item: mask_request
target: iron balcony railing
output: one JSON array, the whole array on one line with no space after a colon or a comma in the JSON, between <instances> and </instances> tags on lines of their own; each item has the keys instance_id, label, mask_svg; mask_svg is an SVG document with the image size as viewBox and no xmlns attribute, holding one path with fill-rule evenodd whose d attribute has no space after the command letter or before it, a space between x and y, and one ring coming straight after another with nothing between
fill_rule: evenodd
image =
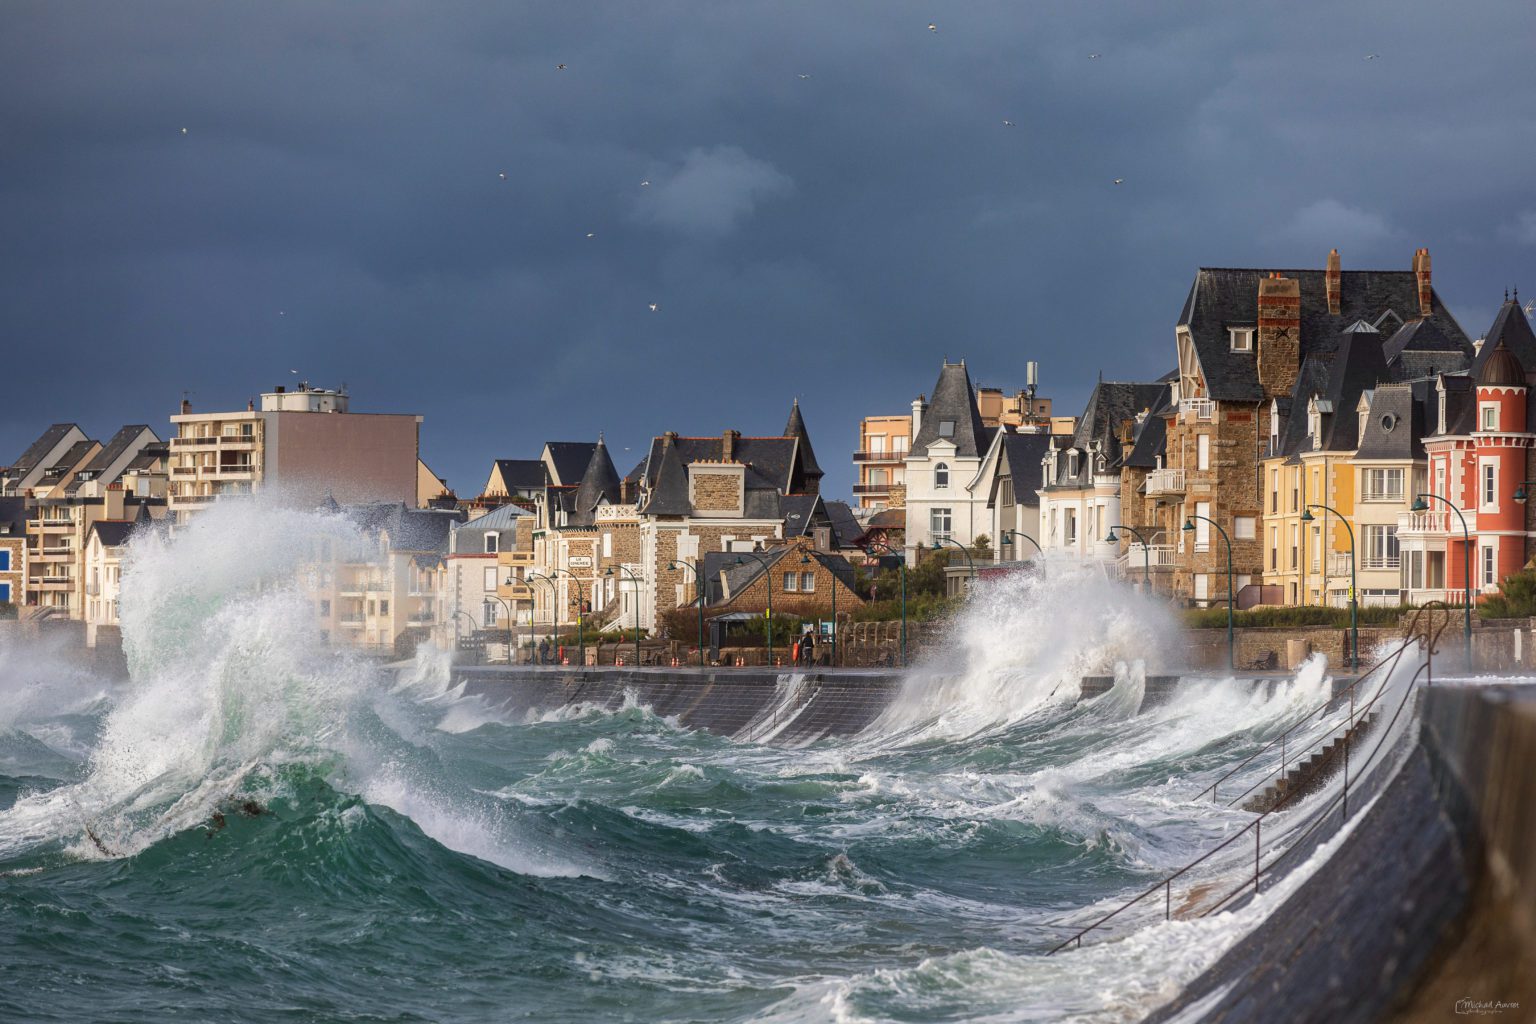
<instances>
[{"instance_id":1,"label":"iron balcony railing","mask_svg":"<svg viewBox=\"0 0 1536 1024\"><path fill-rule=\"evenodd\" d=\"M1148 496L1163 493L1184 493L1186 486L1185 470L1181 469L1159 469L1149 472L1147 479L1146 489Z\"/></svg>"},{"instance_id":2,"label":"iron balcony railing","mask_svg":"<svg viewBox=\"0 0 1536 1024\"><path fill-rule=\"evenodd\" d=\"M1182 399L1179 404L1179 411L1187 419L1209 421L1214 418L1214 403L1211 399L1196 398Z\"/></svg>"},{"instance_id":3,"label":"iron balcony railing","mask_svg":"<svg viewBox=\"0 0 1536 1024\"><path fill-rule=\"evenodd\" d=\"M853 453L853 462L888 462L895 463L904 461L907 454L907 451L857 451Z\"/></svg>"}]
</instances>

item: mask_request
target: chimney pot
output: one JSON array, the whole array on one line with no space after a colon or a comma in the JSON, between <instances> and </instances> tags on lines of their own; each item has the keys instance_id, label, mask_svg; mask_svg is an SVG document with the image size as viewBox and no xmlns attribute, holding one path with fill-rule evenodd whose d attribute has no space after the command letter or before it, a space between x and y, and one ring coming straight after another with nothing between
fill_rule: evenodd
<instances>
[{"instance_id":1,"label":"chimney pot","mask_svg":"<svg viewBox=\"0 0 1536 1024\"><path fill-rule=\"evenodd\" d=\"M1421 248L1416 251L1413 264L1416 280L1418 298L1421 316L1430 316L1433 308L1433 297L1431 279L1431 267L1430 254L1428 248Z\"/></svg>"},{"instance_id":2,"label":"chimney pot","mask_svg":"<svg viewBox=\"0 0 1536 1024\"><path fill-rule=\"evenodd\" d=\"M1325 286L1328 309L1331 315L1339 315L1341 311L1341 286L1342 280L1340 255L1335 247L1328 255L1325 276Z\"/></svg>"},{"instance_id":3,"label":"chimney pot","mask_svg":"<svg viewBox=\"0 0 1536 1024\"><path fill-rule=\"evenodd\" d=\"M184 398L181 402L180 407L180 412L183 416L191 413L191 404L189 400Z\"/></svg>"}]
</instances>

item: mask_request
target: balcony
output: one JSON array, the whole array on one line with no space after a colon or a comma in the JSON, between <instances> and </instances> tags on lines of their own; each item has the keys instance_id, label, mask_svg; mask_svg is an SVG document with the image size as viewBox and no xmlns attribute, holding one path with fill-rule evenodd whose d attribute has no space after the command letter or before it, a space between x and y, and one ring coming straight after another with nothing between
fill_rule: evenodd
<instances>
[{"instance_id":1,"label":"balcony","mask_svg":"<svg viewBox=\"0 0 1536 1024\"><path fill-rule=\"evenodd\" d=\"M1401 489L1394 490L1390 489L1381 490L1369 488L1362 492L1361 502L1402 504L1406 497Z\"/></svg>"},{"instance_id":2,"label":"balcony","mask_svg":"<svg viewBox=\"0 0 1536 1024\"><path fill-rule=\"evenodd\" d=\"M855 484L852 492L856 495L883 495L888 494L893 484L886 483L884 484Z\"/></svg>"},{"instance_id":3,"label":"balcony","mask_svg":"<svg viewBox=\"0 0 1536 1024\"><path fill-rule=\"evenodd\" d=\"M1186 490L1185 470L1181 469L1158 469L1150 472L1147 477L1146 492L1148 496L1163 494L1184 494Z\"/></svg>"},{"instance_id":4,"label":"balcony","mask_svg":"<svg viewBox=\"0 0 1536 1024\"><path fill-rule=\"evenodd\" d=\"M1184 422L1195 421L1212 421L1214 417L1214 403L1211 399L1193 398L1181 400L1179 404L1180 417Z\"/></svg>"},{"instance_id":5,"label":"balcony","mask_svg":"<svg viewBox=\"0 0 1536 1024\"><path fill-rule=\"evenodd\" d=\"M221 464L215 469L211 471L211 475L226 479L238 479L251 477L255 472L254 464L247 463L243 464Z\"/></svg>"},{"instance_id":6,"label":"balcony","mask_svg":"<svg viewBox=\"0 0 1536 1024\"><path fill-rule=\"evenodd\" d=\"M1432 510L1421 512L1411 512L1398 514L1398 532L1400 536L1406 534L1448 535L1456 539L1463 537L1462 522L1451 510ZM1475 510L1466 510L1461 513L1465 520L1466 530L1474 535L1477 531L1477 514Z\"/></svg>"},{"instance_id":7,"label":"balcony","mask_svg":"<svg viewBox=\"0 0 1536 1024\"><path fill-rule=\"evenodd\" d=\"M197 467L189 466L172 467L171 472L173 476L191 476L197 474Z\"/></svg>"},{"instance_id":8,"label":"balcony","mask_svg":"<svg viewBox=\"0 0 1536 1024\"><path fill-rule=\"evenodd\" d=\"M907 451L855 451L853 455L853 461L857 462L882 463L899 463L904 461L907 454Z\"/></svg>"},{"instance_id":9,"label":"balcony","mask_svg":"<svg viewBox=\"0 0 1536 1024\"><path fill-rule=\"evenodd\" d=\"M1124 570L1129 573L1148 567L1154 570L1166 570L1174 568L1177 563L1177 551L1175 545L1163 544L1143 545L1139 543L1133 543L1128 546L1126 554L1122 556L1120 561Z\"/></svg>"},{"instance_id":10,"label":"balcony","mask_svg":"<svg viewBox=\"0 0 1536 1024\"><path fill-rule=\"evenodd\" d=\"M1382 556L1367 555L1359 559L1359 571L1373 571L1386 570L1397 571L1400 567L1400 555Z\"/></svg>"},{"instance_id":11,"label":"balcony","mask_svg":"<svg viewBox=\"0 0 1536 1024\"><path fill-rule=\"evenodd\" d=\"M69 556L72 552L72 547L67 544L63 545L54 545L44 546L41 550L42 557L55 556Z\"/></svg>"},{"instance_id":12,"label":"balcony","mask_svg":"<svg viewBox=\"0 0 1536 1024\"><path fill-rule=\"evenodd\" d=\"M216 437L172 437L171 441L172 447L197 447L216 445L220 439Z\"/></svg>"}]
</instances>

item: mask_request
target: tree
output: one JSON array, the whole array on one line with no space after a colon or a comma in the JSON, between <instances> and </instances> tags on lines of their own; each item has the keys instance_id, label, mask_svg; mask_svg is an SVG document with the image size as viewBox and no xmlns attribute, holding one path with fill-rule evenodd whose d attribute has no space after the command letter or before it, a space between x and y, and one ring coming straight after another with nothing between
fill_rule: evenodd
<instances>
[{"instance_id":1,"label":"tree","mask_svg":"<svg viewBox=\"0 0 1536 1024\"><path fill-rule=\"evenodd\" d=\"M1505 578L1501 583L1499 593L1486 598L1477 608L1481 617L1493 619L1506 618L1522 618L1536 616L1536 572L1525 570Z\"/></svg>"}]
</instances>

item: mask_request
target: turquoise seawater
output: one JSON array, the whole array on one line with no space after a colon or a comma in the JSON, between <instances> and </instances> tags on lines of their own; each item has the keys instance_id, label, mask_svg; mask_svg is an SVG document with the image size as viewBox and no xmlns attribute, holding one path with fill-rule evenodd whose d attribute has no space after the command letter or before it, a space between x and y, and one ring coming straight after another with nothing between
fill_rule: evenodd
<instances>
[{"instance_id":1,"label":"turquoise seawater","mask_svg":"<svg viewBox=\"0 0 1536 1024\"><path fill-rule=\"evenodd\" d=\"M1211 847L1250 817L1198 797L1207 783L1313 708L1324 684L1320 666L1266 697L1211 683L1141 715L1134 668L1107 697L1077 704L1072 680L1094 659L1134 657L1147 632L1134 611L1108 614L1111 598L1078 603L1104 627L1061 642L1061 594L985 593L946 678L915 677L901 705L864 735L793 750L688 731L637 706L514 717L454 689L443 666L425 658L402 677L332 652L315 636L302 588L270 585L303 557L275 539L332 527L270 520L245 524L253 542L233 555L196 530L136 555L123 608L133 681L108 686L27 648L0 649L0 1021L148 1021L973 1021L1134 1019L1173 992L1231 942L1233 927L1208 920L1164 923L1162 906L1137 908L1105 943L1051 958L1043 953L1073 929ZM1245 869L1214 859L1198 879L1215 885Z\"/></svg>"}]
</instances>

